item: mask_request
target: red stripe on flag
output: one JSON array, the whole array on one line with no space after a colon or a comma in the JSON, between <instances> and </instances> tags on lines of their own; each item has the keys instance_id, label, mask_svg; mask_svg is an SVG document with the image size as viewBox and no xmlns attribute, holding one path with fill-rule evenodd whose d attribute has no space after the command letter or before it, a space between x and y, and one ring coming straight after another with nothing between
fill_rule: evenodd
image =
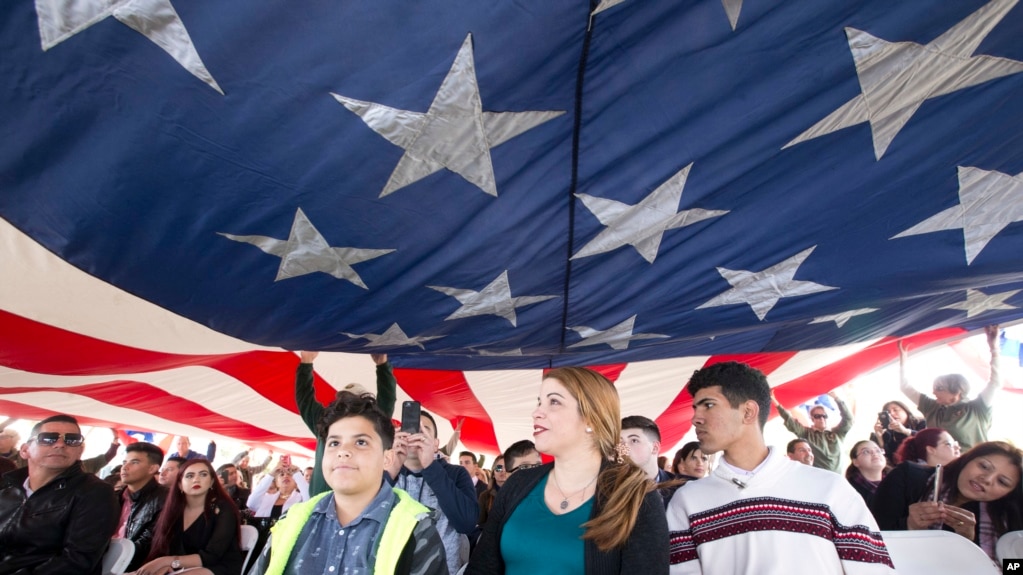
<instances>
[{"instance_id":1,"label":"red stripe on flag","mask_svg":"<svg viewBox=\"0 0 1023 575\"><path fill-rule=\"evenodd\" d=\"M460 438L463 445L473 450L494 453L500 451L493 428L493 423L488 413L475 395L461 371L449 371L394 368L394 374L403 389L415 400L420 402L425 410L444 418L456 426L459 419L465 418Z\"/></svg>"}]
</instances>

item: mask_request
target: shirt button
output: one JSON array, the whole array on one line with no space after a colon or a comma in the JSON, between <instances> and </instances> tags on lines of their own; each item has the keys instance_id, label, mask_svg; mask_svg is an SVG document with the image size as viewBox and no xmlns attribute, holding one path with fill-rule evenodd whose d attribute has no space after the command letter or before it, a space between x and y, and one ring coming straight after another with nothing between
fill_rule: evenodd
<instances>
[{"instance_id":1,"label":"shirt button","mask_svg":"<svg viewBox=\"0 0 1023 575\"><path fill-rule=\"evenodd\" d=\"M328 570L328 571L333 572L335 571L335 567L334 566L330 566Z\"/></svg>"},{"instance_id":2,"label":"shirt button","mask_svg":"<svg viewBox=\"0 0 1023 575\"><path fill-rule=\"evenodd\" d=\"M345 532L343 528L342 530L339 531L339 535L343 536Z\"/></svg>"}]
</instances>

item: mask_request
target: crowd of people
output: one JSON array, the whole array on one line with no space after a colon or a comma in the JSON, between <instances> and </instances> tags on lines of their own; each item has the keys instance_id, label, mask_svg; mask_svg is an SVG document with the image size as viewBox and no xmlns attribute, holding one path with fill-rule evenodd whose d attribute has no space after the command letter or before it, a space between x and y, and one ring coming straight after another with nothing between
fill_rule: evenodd
<instances>
[{"instance_id":1,"label":"crowd of people","mask_svg":"<svg viewBox=\"0 0 1023 575\"><path fill-rule=\"evenodd\" d=\"M317 441L315 464L302 470L285 455L252 463L245 451L214 469L217 446L211 442L204 453L193 451L187 437L179 437L171 453L143 440L127 444L117 474L104 481L93 474L117 454L121 439L115 431L110 453L82 462L85 438L75 417L60 414L36 423L25 442L10 428L0 431L0 575L56 573L100 574L100 561L111 539L130 540L135 550L127 571L139 575L186 572L201 575L332 573L482 574L521 573L654 574L759 572L764 558L796 557L819 573L894 573L881 531L941 528L971 540L994 560L996 540L1005 533L1023 529L1023 451L1007 442L988 440L991 410L1000 382L996 345L998 330L986 329L992 354L990 383L972 400L965 377L944 376L935 380L931 397L908 384L905 350L900 347L902 390L920 414L898 399L884 403L871 436L852 442L844 475L839 467L855 413L835 392L829 395L841 419L829 427L829 409L812 404L807 426L779 403L763 373L745 364L727 361L695 371L685 389L692 398L695 439L665 458L658 424L646 416L621 414L618 393L608 378L588 368L564 367L547 370L538 388L532 438L514 442L486 468L474 452L453 453L458 434L442 448L435 418L428 412L397 430L392 422L397 383L385 355L371 356L378 369L375 394L359 384L347 385L328 406L315 401L312 387L315 352L301 352L294 390L299 412ZM773 406L794 438L782 450L767 444L763 429ZM243 524L256 526L260 534L250 565L244 565L239 533Z\"/></svg>"}]
</instances>

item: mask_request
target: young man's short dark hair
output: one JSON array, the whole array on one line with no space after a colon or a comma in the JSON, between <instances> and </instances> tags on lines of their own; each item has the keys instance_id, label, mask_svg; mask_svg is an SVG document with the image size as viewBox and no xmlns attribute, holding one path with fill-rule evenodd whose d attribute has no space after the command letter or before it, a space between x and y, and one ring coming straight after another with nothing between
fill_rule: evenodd
<instances>
[{"instance_id":1,"label":"young man's short dark hair","mask_svg":"<svg viewBox=\"0 0 1023 575\"><path fill-rule=\"evenodd\" d=\"M805 443L809 446L809 442L805 439L797 438L790 441L787 445L787 454L794 454L796 447L800 443Z\"/></svg>"},{"instance_id":2,"label":"young man's short dark hair","mask_svg":"<svg viewBox=\"0 0 1023 575\"><path fill-rule=\"evenodd\" d=\"M696 393L702 389L716 386L720 386L722 395L728 400L733 409L750 400L755 401L759 407L759 422L762 430L766 423L770 410L771 403L770 394L770 387L765 375L761 371L739 362L722 362L695 371L686 388L691 397L695 397Z\"/></svg>"},{"instance_id":3,"label":"young man's short dark hair","mask_svg":"<svg viewBox=\"0 0 1023 575\"><path fill-rule=\"evenodd\" d=\"M233 463L227 463L220 465L216 470L217 474L219 474L223 471L232 468L237 469L237 466Z\"/></svg>"},{"instance_id":4,"label":"young man's short dark hair","mask_svg":"<svg viewBox=\"0 0 1023 575\"><path fill-rule=\"evenodd\" d=\"M162 449L156 445L146 442L136 442L126 446L126 452L140 452L146 454L150 464L154 464L159 466L163 464L164 457L164 453Z\"/></svg>"},{"instance_id":5,"label":"young man's short dark hair","mask_svg":"<svg viewBox=\"0 0 1023 575\"><path fill-rule=\"evenodd\" d=\"M466 456L471 457L474 463L478 463L478 460L476 456L473 452L467 451L461 451L459 454L459 458Z\"/></svg>"},{"instance_id":6,"label":"young man's short dark hair","mask_svg":"<svg viewBox=\"0 0 1023 575\"><path fill-rule=\"evenodd\" d=\"M365 418L373 424L374 429L380 437L385 450L391 449L393 445L395 432L390 418L381 411L374 396L370 394L357 395L346 391L340 391L334 401L326 407L318 426L318 435L320 439L326 439L330 426L340 419L357 416Z\"/></svg>"},{"instance_id":7,"label":"young man's short dark hair","mask_svg":"<svg viewBox=\"0 0 1023 575\"><path fill-rule=\"evenodd\" d=\"M175 462L180 466L187 462L186 458L176 455L165 458L167 462Z\"/></svg>"},{"instance_id":8,"label":"young man's short dark hair","mask_svg":"<svg viewBox=\"0 0 1023 575\"><path fill-rule=\"evenodd\" d=\"M661 442L661 436L657 424L652 420L646 417L637 415L629 416L622 419L621 426L623 430L628 429L639 429L643 431L651 441Z\"/></svg>"},{"instance_id":9,"label":"young man's short dark hair","mask_svg":"<svg viewBox=\"0 0 1023 575\"><path fill-rule=\"evenodd\" d=\"M536 451L535 444L529 440L521 440L514 443L506 449L503 455L505 462L505 468L510 469L514 467L512 464L515 460Z\"/></svg>"}]
</instances>

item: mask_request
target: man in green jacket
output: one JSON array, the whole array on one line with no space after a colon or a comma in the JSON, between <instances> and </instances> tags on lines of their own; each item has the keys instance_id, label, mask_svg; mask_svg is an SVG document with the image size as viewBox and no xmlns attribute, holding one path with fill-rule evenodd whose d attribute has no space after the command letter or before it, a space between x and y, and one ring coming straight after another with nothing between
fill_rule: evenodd
<instances>
[{"instance_id":1,"label":"man in green jacket","mask_svg":"<svg viewBox=\"0 0 1023 575\"><path fill-rule=\"evenodd\" d=\"M810 411L812 426L807 428L790 415L788 411L780 404L772 392L771 398L784 422L784 426L799 438L804 439L808 442L813 452L812 466L840 473L840 462L843 440L854 424L853 414L844 401L839 398L835 392L831 391L827 394L833 399L841 416L841 422L832 428L828 428L827 424L828 416L827 410L821 405L815 405Z\"/></svg>"},{"instance_id":2,"label":"man in green jacket","mask_svg":"<svg viewBox=\"0 0 1023 575\"><path fill-rule=\"evenodd\" d=\"M296 401L300 416L313 434L317 434L317 427L324 412L324 406L316 400L314 387L313 362L320 352L302 351L300 355L300 363L296 371L296 380L295 387ZM377 405L386 416L391 417L396 399L396 380L386 354L374 354L370 356L376 365L377 387ZM318 438L315 455L315 467L309 489L310 497L330 490L320 470L324 452L323 440ZM362 391L360 384L348 384L344 389L354 392Z\"/></svg>"},{"instance_id":3,"label":"man in green jacket","mask_svg":"<svg viewBox=\"0 0 1023 575\"><path fill-rule=\"evenodd\" d=\"M394 429L389 417L378 408L376 400L368 393L358 395L342 390L334 402L325 409L317 437L326 446L320 470L331 490L292 506L274 528L270 540L248 575L288 575L354 572L365 573L415 575L443 575L448 573L443 544L433 522L430 510L399 489L392 488L384 481L383 470L393 462Z\"/></svg>"}]
</instances>

